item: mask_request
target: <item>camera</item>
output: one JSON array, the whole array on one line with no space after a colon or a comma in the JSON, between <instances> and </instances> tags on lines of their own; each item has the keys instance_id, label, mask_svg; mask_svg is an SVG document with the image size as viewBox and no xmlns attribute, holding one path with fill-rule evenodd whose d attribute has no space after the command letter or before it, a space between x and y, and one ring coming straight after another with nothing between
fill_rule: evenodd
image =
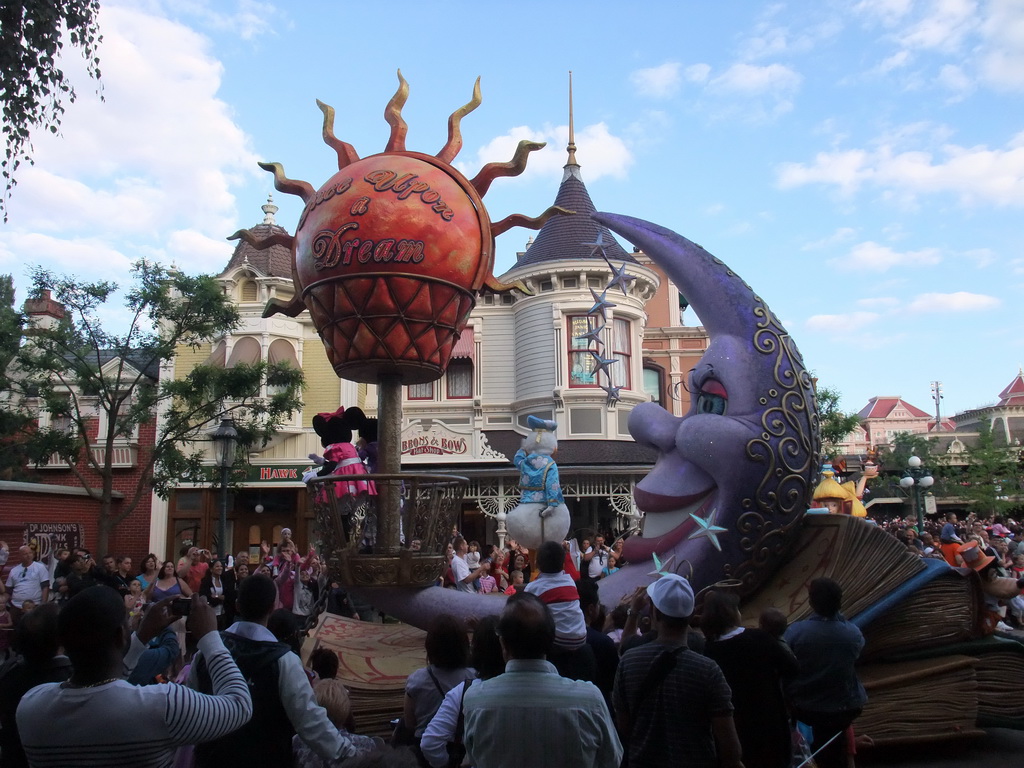
<instances>
[{"instance_id":1,"label":"camera","mask_svg":"<svg viewBox=\"0 0 1024 768\"><path fill-rule=\"evenodd\" d=\"M190 615L192 606L192 602L191 598L175 598L170 605L170 611L173 616L186 617Z\"/></svg>"}]
</instances>

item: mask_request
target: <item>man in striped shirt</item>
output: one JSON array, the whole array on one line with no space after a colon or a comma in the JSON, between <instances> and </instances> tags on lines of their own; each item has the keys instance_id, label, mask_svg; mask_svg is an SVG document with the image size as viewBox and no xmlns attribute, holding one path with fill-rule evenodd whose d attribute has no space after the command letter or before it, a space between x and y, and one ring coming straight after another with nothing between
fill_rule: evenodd
<instances>
[{"instance_id":1,"label":"man in striped shirt","mask_svg":"<svg viewBox=\"0 0 1024 768\"><path fill-rule=\"evenodd\" d=\"M151 638L178 617L171 614L172 598L151 606L138 633L132 635L129 654L123 657L128 631L124 602L117 592L106 585L83 591L67 602L58 619L58 635L74 670L68 682L40 685L24 696L16 714L24 750L32 768L121 765L136 768L166 768L172 765L177 747L212 740L243 726L252 716L252 702L245 682L219 637L214 611L202 597L193 599L189 625L207 662L213 682L213 694L203 694L178 685L132 686L122 679L125 666L133 666Z\"/></svg>"}]
</instances>

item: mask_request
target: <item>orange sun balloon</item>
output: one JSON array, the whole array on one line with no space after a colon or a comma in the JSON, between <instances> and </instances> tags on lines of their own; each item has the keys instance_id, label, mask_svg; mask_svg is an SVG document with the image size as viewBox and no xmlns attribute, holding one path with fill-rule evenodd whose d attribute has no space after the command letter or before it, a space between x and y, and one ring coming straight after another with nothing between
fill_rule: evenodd
<instances>
[{"instance_id":1,"label":"orange sun balloon","mask_svg":"<svg viewBox=\"0 0 1024 768\"><path fill-rule=\"evenodd\" d=\"M260 163L261 168L273 172L278 191L299 196L305 203L294 236L278 235L258 240L247 229L234 234L259 249L281 244L291 247L296 297L288 304L272 299L265 308L264 317L280 312L293 317L308 309L337 375L358 382L375 383L381 374L398 374L406 385L433 381L443 374L481 288L499 292L515 288L527 292L521 283L506 285L494 278L494 237L517 225L538 230L551 216L569 212L553 206L536 219L517 214L492 224L482 199L494 179L522 174L529 154L545 145L522 140L510 162L488 164L470 181L450 164L462 148L461 119L481 104L479 77L475 83L472 100L449 116L447 144L434 156L405 150L407 125L401 113L410 89L399 71L399 87L385 109L385 119L392 129L383 153L360 159L352 146L334 136L334 108L317 101L324 116L322 138L338 155L338 172L316 191L308 182L288 179L280 163Z\"/></svg>"}]
</instances>

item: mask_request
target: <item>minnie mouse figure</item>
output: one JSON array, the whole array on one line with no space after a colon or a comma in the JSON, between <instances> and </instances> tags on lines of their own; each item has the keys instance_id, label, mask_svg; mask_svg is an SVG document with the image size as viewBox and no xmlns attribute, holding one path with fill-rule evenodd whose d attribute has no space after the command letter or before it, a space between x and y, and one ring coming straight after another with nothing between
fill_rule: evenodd
<instances>
[{"instance_id":1,"label":"minnie mouse figure","mask_svg":"<svg viewBox=\"0 0 1024 768\"><path fill-rule=\"evenodd\" d=\"M340 407L337 411L330 413L320 413L313 417L312 423L314 430L320 437L324 450L321 468L316 473L307 475L307 480L312 476L337 476L352 478L334 482L336 496L363 494L376 495L376 488L373 481L356 478L366 474L366 468L355 447L352 443L353 430L358 430L367 422L367 418L361 409L357 407L348 408ZM311 459L319 465L321 457L311 455Z\"/></svg>"}]
</instances>

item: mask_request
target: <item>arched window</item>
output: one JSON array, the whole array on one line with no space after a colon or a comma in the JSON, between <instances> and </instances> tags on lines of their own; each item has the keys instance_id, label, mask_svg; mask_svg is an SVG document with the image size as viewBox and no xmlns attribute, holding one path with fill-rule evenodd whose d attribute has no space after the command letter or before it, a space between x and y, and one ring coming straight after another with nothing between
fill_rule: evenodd
<instances>
[{"instance_id":1,"label":"arched window","mask_svg":"<svg viewBox=\"0 0 1024 768\"><path fill-rule=\"evenodd\" d=\"M253 280L245 280L241 285L240 298L241 302L254 302L258 301L258 286Z\"/></svg>"},{"instance_id":2,"label":"arched window","mask_svg":"<svg viewBox=\"0 0 1024 768\"><path fill-rule=\"evenodd\" d=\"M230 368L240 364L254 364L260 362L262 355L262 348L260 342L256 338L247 336L237 339L228 359L228 367Z\"/></svg>"}]
</instances>

